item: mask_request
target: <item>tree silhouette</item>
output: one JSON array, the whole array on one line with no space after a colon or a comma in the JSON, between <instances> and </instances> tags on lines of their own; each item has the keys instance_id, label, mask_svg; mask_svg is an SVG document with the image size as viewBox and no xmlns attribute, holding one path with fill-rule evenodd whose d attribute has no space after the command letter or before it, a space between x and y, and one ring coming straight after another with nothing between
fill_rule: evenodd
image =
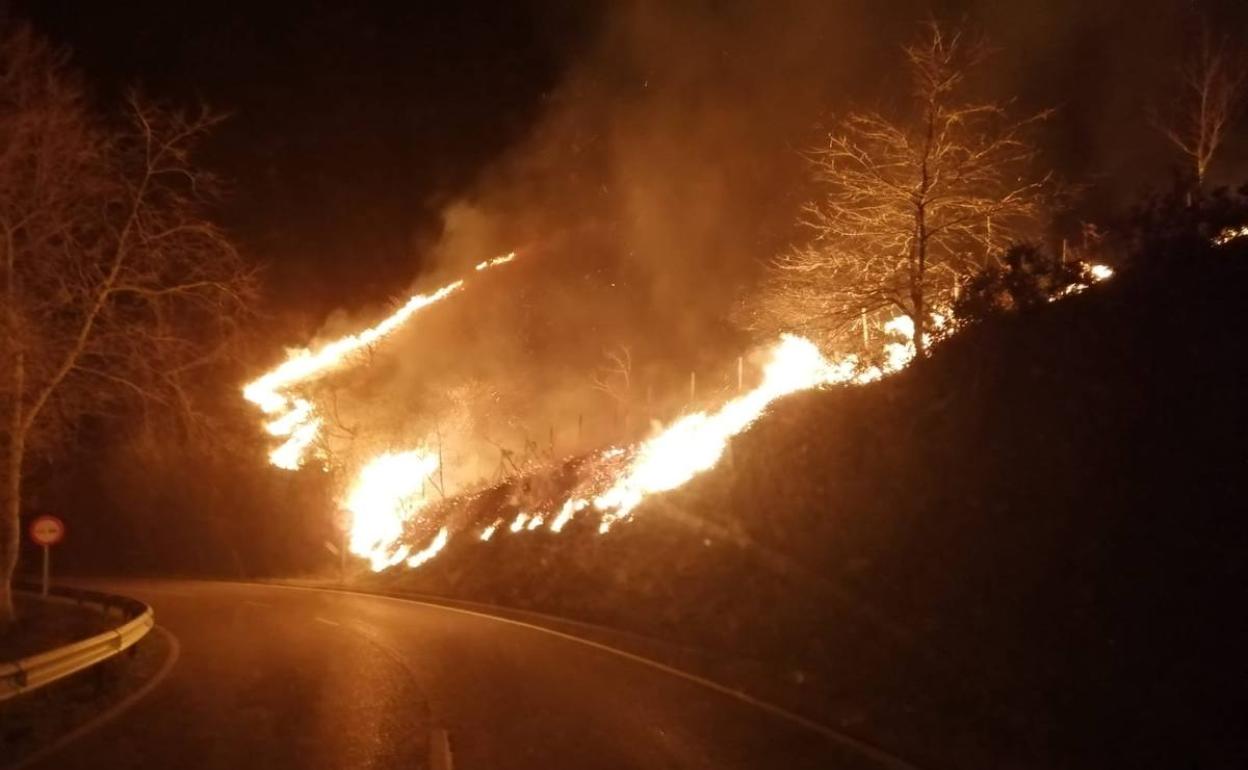
<instances>
[{"instance_id":1,"label":"tree silhouette","mask_svg":"<svg viewBox=\"0 0 1248 770\"><path fill-rule=\"evenodd\" d=\"M1226 38L1215 40L1206 23L1202 23L1199 48L1181 70L1181 88L1173 107L1155 118L1157 127L1183 155L1194 178L1197 190L1203 188L1210 165L1239 109L1245 80L1248 75L1248 62L1242 53L1231 47Z\"/></svg>"},{"instance_id":2,"label":"tree silhouette","mask_svg":"<svg viewBox=\"0 0 1248 770\"><path fill-rule=\"evenodd\" d=\"M64 57L26 27L0 29L0 368L0 458L0 627L14 621L9 583L18 555L23 469L30 453L51 451L69 441L66 431L90 416L107 417L166 408L187 432L197 428L193 391L205 370L220 361L254 293L254 276L224 234L204 216L204 200L212 191L212 179L191 165L193 144L218 121L209 113L184 114L129 97L121 121L111 122L93 114Z\"/></svg>"},{"instance_id":3,"label":"tree silhouette","mask_svg":"<svg viewBox=\"0 0 1248 770\"><path fill-rule=\"evenodd\" d=\"M1047 112L1015 120L1003 103L967 101L967 77L986 60L987 48L960 30L929 21L918 41L903 48L913 84L911 112L895 118L872 112L851 113L810 159L823 193L805 207L803 223L813 235L809 241L776 259L764 295L757 325L800 331L833 342L852 330L854 322L872 320L878 325L899 313L913 320L916 352L922 357L932 309L949 305L958 281L984 267L994 254L1028 230L1041 209L1049 177L1030 178L1027 172L1036 152L1024 136L1028 127L1047 116Z\"/></svg>"}]
</instances>

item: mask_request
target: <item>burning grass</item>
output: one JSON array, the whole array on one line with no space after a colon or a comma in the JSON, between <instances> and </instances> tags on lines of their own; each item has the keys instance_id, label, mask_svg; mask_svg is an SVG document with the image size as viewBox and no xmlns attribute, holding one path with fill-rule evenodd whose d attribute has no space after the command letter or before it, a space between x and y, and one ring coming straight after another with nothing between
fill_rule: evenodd
<instances>
[{"instance_id":1,"label":"burning grass","mask_svg":"<svg viewBox=\"0 0 1248 770\"><path fill-rule=\"evenodd\" d=\"M916 353L913 323L904 316L885 323L878 363L870 363L854 352L828 357L810 340L786 333L766 349L760 383L711 409L687 412L638 443L611 447L575 464L578 478L559 498L539 500L514 513L506 529L513 534L545 529L557 535L575 518L593 514L599 534L606 534L652 496L673 492L720 463L731 440L758 420L777 400L795 393L836 384L868 384L904 369ZM397 566L419 567L442 552L461 528L438 518L428 505L427 488L432 485L442 494L443 460L440 431L437 447L389 449L360 462L342 504L350 515L349 552L368 561L374 572ZM270 417L264 430L285 441L270 453L270 461L279 468L296 469L311 457L327 459L324 450L313 450L325 419L301 388L336 370L353 365L356 355L404 326L420 310L463 289L463 279L428 294L417 295L376 325L311 349L291 352L287 361L244 387L244 396ZM476 539L488 542L504 519L498 518L476 528ZM515 260L514 252L476 265L478 272ZM413 540L410 525L430 525L436 530L423 540ZM942 315L933 316L932 327L950 332ZM1077 283L1053 297L1069 296L1087 287ZM1096 280L1111 276L1107 268Z\"/></svg>"},{"instance_id":2,"label":"burning grass","mask_svg":"<svg viewBox=\"0 0 1248 770\"><path fill-rule=\"evenodd\" d=\"M891 748L922 765L980 768L1209 765L1248 753L1236 723L1236 681L1248 632L1236 608L1244 575L1241 458L1248 455L1242 383L1223 363L1246 331L1235 300L1248 286L1245 264L1225 261L1162 280L1125 277L1106 288L968 332L939 346L932 360L871 387L805 392L775 403L769 415L730 441L724 460L680 489L651 499L603 538L590 518L574 518L561 534L505 527L540 499L565 499L590 455L443 505L436 516L472 533L503 521L488 541L466 537L420 570L391 572L378 578L390 586L562 615L684 643L726 659L751 661L770 670L773 698Z\"/></svg>"}]
</instances>

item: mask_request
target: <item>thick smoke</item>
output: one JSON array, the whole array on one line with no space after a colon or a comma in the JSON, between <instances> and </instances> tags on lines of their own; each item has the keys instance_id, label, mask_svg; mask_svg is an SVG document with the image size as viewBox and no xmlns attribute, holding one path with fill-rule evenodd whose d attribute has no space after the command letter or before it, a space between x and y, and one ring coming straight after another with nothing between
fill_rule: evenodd
<instances>
[{"instance_id":1,"label":"thick smoke","mask_svg":"<svg viewBox=\"0 0 1248 770\"><path fill-rule=\"evenodd\" d=\"M413 292L461 275L472 275L466 291L420 316L371 357L368 365L332 382L344 455L442 440L451 492L538 458L564 456L646 432L651 420L666 419L692 403L721 396L736 387L737 357L753 343L729 322L730 308L750 295L766 262L800 235L794 221L811 192L801 152L816 142L837 114L852 105L894 110L905 103L906 86L898 49L932 9L921 3L752 2L613 4L585 55L547 98L546 111L527 139L481 176L470 192L444 210L444 232ZM1053 105L1063 111L1042 144L1059 171L1094 184L1107 171L1134 183L1146 172L1156 174L1161 146L1143 124L1149 84L1164 69L1147 52L1163 59L1176 51L1157 24L1140 22L1125 33L1113 26L1127 17L1101 5L1033 3L934 9L942 15L965 15L1001 47L987 89L1016 97L1023 111ZM514 264L473 276L473 263L514 249L521 255ZM626 350L631 366L626 387L622 373L609 373L607 354ZM1094 104L1111 111L1115 137L1096 119ZM1151 43L1126 58L1124 38ZM344 318L334 320L326 337L351 328ZM1122 179L1102 184L1116 195ZM595 374L614 394L594 387Z\"/></svg>"},{"instance_id":2,"label":"thick smoke","mask_svg":"<svg viewBox=\"0 0 1248 770\"><path fill-rule=\"evenodd\" d=\"M415 291L466 273L481 259L517 249L517 262L473 277L463 293L423 315L374 355L368 366L336 380L341 422L357 436L369 435L366 452L441 438L455 445L446 465L453 489L493 475L502 464L549 455L560 457L647 431L651 420L671 417L692 400L710 399L736 386L736 360L751 344L728 320L729 308L751 289L765 260L785 245L802 198L805 170L798 150L812 142L831 95L849 86L845 73L864 54L862 38L841 31L863 25L861 14L813 2L800 13L779 13L755 4L691 4L683 10L638 3L603 19L598 40L549 97L545 115L524 142L482 175L472 192L444 210L444 233ZM603 371L609 353L626 351L631 365L628 375ZM328 337L350 327L340 318L326 328ZM594 387L595 377L613 393Z\"/></svg>"}]
</instances>

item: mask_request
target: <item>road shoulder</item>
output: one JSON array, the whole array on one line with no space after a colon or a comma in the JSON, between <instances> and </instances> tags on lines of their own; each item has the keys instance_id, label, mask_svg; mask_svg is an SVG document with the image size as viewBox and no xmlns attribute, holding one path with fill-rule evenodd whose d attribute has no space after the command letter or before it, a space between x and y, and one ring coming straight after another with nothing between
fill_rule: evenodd
<instances>
[{"instance_id":1,"label":"road shoulder","mask_svg":"<svg viewBox=\"0 0 1248 770\"><path fill-rule=\"evenodd\" d=\"M158 626L128 652L92 668L0 705L0 767L10 770L32 766L52 756L63 747L111 722L134 706L159 685L176 665L180 652L179 640L162 627Z\"/></svg>"}]
</instances>

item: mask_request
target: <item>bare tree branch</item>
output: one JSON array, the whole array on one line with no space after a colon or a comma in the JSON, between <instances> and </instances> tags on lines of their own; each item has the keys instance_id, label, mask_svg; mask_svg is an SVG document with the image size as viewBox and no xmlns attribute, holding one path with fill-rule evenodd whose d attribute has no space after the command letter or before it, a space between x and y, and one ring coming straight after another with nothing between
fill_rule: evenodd
<instances>
[{"instance_id":1,"label":"bare tree branch","mask_svg":"<svg viewBox=\"0 0 1248 770\"><path fill-rule=\"evenodd\" d=\"M1051 114L1047 111L1019 119L1011 118L1006 104L965 102L961 99L967 76L987 58L988 49L961 30L930 22L917 42L903 49L913 83L914 110L908 117L892 118L873 112L850 113L809 159L824 193L803 208L801 223L810 233L808 242L775 259L754 326L801 331L835 345L860 320L870 318L876 326L899 312L914 321L916 349L921 356L932 309L948 304L959 279L983 267L1010 242L1031 228L1042 211L1051 179L1027 175L1036 153L1026 134Z\"/></svg>"},{"instance_id":2,"label":"bare tree branch","mask_svg":"<svg viewBox=\"0 0 1248 770\"><path fill-rule=\"evenodd\" d=\"M1181 89L1173 109L1154 115L1153 122L1162 133L1179 151L1190 165L1198 189L1203 186L1210 166L1225 137L1227 129L1238 115L1248 72L1248 61L1243 52L1232 47L1227 36L1215 41L1206 20L1201 22L1200 46L1181 70Z\"/></svg>"},{"instance_id":3,"label":"bare tree branch","mask_svg":"<svg viewBox=\"0 0 1248 770\"><path fill-rule=\"evenodd\" d=\"M591 385L597 390L605 394L621 409L626 409L631 399L631 386L632 364L631 349L622 345L604 352L607 364L597 369L591 377Z\"/></svg>"},{"instance_id":4,"label":"bare tree branch","mask_svg":"<svg viewBox=\"0 0 1248 770\"><path fill-rule=\"evenodd\" d=\"M124 121L117 123L94 115L64 58L25 27L0 27L0 299L0 410L0 453L4 459L0 500L0 625L12 618L6 579L14 568L23 465L28 452L50 450L62 434L61 428L90 415L113 416L154 406L174 410L186 430L202 418L195 406L196 385L187 374L222 359L255 294L255 275L223 233L206 218L204 195L213 189L212 180L192 164L194 143L221 118L204 110L190 115L149 103L134 95L127 100Z\"/></svg>"}]
</instances>

